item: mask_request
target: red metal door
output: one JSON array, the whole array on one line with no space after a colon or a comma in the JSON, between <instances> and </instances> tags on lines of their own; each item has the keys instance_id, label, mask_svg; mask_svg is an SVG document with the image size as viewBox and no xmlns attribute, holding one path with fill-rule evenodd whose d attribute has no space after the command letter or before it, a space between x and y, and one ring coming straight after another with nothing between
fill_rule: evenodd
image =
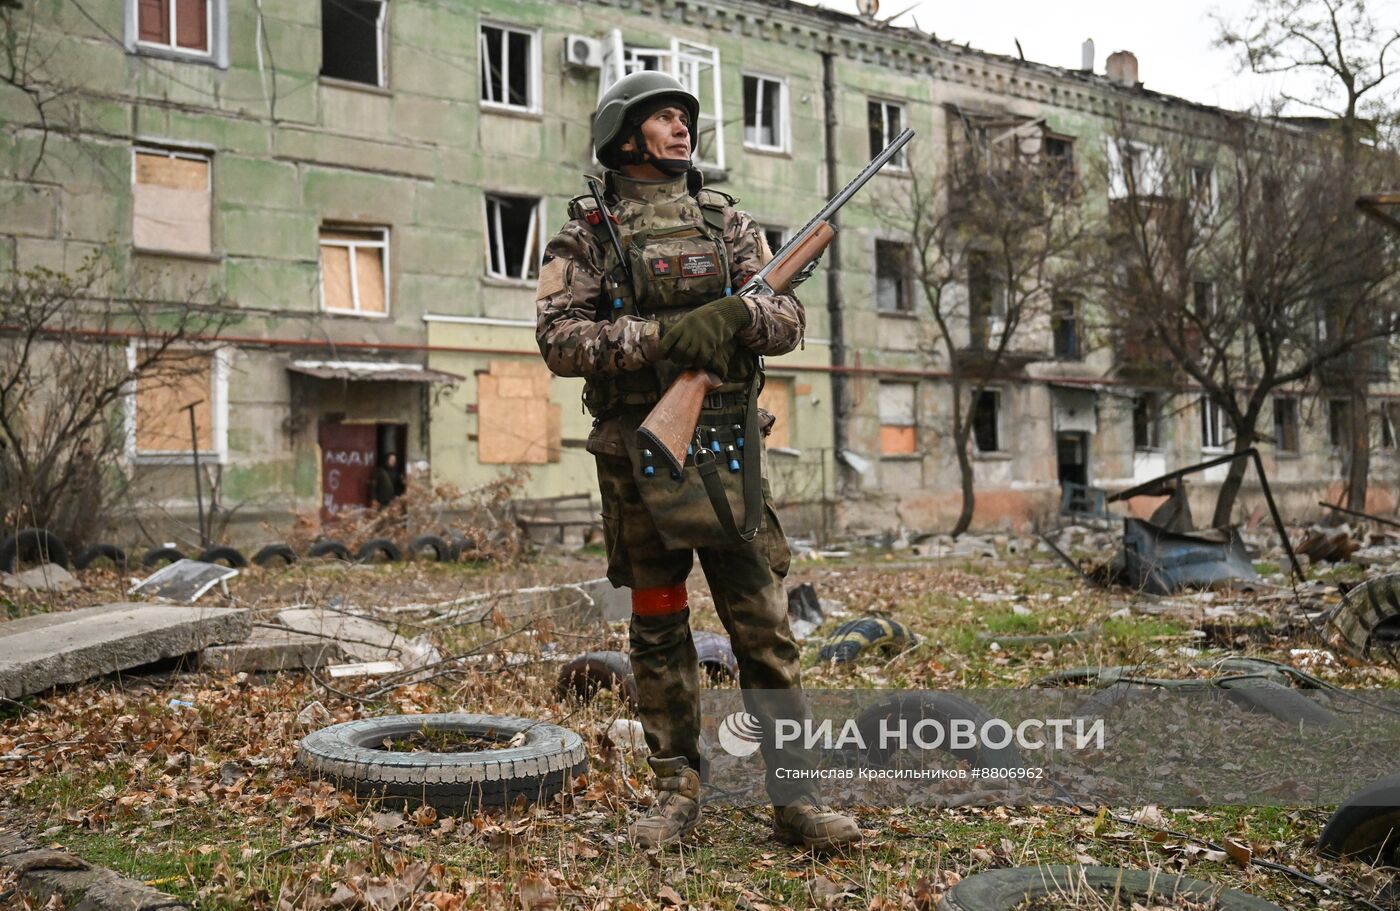
<instances>
[{"instance_id":1,"label":"red metal door","mask_svg":"<svg viewBox=\"0 0 1400 911\"><path fill-rule=\"evenodd\" d=\"M338 513L347 509L368 507L370 503L370 483L375 464L377 444L376 426L372 424L346 424L321 422L318 435L321 453L322 503L321 513L323 521L330 520Z\"/></svg>"}]
</instances>

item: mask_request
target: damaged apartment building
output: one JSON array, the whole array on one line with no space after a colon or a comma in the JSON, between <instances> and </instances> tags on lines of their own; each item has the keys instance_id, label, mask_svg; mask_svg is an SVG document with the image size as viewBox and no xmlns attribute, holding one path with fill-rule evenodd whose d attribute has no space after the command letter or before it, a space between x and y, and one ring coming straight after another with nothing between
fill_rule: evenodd
<instances>
[{"instance_id":1,"label":"damaged apartment building","mask_svg":"<svg viewBox=\"0 0 1400 911\"><path fill-rule=\"evenodd\" d=\"M71 113L45 129L22 94L1 89L0 261L6 269L71 268L93 249L113 251L123 280L172 296L209 294L235 316L220 338L189 349L208 366L176 389L134 390L127 457L138 491L170 511L193 509L186 402L198 400L196 445L243 529L369 505L369 472L394 452L401 468L467 489L524 468L526 499L596 511L597 493L579 381L550 377L534 345L534 284L543 247L597 165L590 153L590 118L600 93L625 73L651 68L673 73L702 100L697 165L762 223L774 248L905 126L917 140L840 215L840 242L800 292L809 316L804 347L770 362L761 404L777 416L768 459L775 493L797 528L815 531L946 528L959 510L958 471L949 441L947 376L911 273L907 233L879 213L879 203L969 126L1034 149L1071 173L1098 166L1112 125L1125 119L1147 130L1191 130L1222 112L1143 90L1131 54L1115 54L1107 71L1060 69L947 44L928 35L783 0L573 0L551 3L457 0L24 0L14 12L48 48L53 81L73 87ZM1008 373L980 396L973 415L978 528L1024 528L1058 511L1066 484L1121 488L1212 454L1227 444L1220 416L1185 393L1140 387L1118 370L1112 352L1087 345L1082 301L1066 298L1044 324L1018 337ZM1337 419L1301 399L1279 405L1277 441L1265 455L1287 498L1311 503L1336 479ZM959 289L994 324L998 290L974 262ZM1393 431L1375 468L1392 474Z\"/></svg>"}]
</instances>

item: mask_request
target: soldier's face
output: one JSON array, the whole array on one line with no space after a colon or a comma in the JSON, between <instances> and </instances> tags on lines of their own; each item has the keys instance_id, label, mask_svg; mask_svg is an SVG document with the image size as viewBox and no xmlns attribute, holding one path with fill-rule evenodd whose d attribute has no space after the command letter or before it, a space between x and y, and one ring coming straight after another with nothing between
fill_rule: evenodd
<instances>
[{"instance_id":1,"label":"soldier's face","mask_svg":"<svg viewBox=\"0 0 1400 911\"><path fill-rule=\"evenodd\" d=\"M691 154L690 129L686 113L678 107L666 107L653 114L641 124L640 130L648 152L656 159L689 159ZM632 144L630 140L623 148L627 148Z\"/></svg>"}]
</instances>

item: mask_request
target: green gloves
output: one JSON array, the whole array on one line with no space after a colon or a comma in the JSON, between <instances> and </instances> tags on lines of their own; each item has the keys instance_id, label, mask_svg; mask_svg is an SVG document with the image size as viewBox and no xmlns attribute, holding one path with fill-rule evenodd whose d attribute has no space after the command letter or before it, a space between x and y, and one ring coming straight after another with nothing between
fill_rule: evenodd
<instances>
[{"instance_id":1,"label":"green gloves","mask_svg":"<svg viewBox=\"0 0 1400 911\"><path fill-rule=\"evenodd\" d=\"M705 304L682 317L663 333L660 344L661 357L683 366L712 369L722 376L737 348L733 341L737 332L751 324L752 317L744 300L738 296L731 296Z\"/></svg>"}]
</instances>

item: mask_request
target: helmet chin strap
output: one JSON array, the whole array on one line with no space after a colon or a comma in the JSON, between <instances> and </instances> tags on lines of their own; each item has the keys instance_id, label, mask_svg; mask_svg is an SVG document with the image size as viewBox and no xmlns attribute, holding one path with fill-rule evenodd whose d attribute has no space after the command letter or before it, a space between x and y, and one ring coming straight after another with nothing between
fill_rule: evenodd
<instances>
[{"instance_id":1,"label":"helmet chin strap","mask_svg":"<svg viewBox=\"0 0 1400 911\"><path fill-rule=\"evenodd\" d=\"M650 152L639 127L632 136L633 150L620 152L619 157L624 164L649 164L668 177L677 177L688 173L692 168L691 158L658 158Z\"/></svg>"}]
</instances>

